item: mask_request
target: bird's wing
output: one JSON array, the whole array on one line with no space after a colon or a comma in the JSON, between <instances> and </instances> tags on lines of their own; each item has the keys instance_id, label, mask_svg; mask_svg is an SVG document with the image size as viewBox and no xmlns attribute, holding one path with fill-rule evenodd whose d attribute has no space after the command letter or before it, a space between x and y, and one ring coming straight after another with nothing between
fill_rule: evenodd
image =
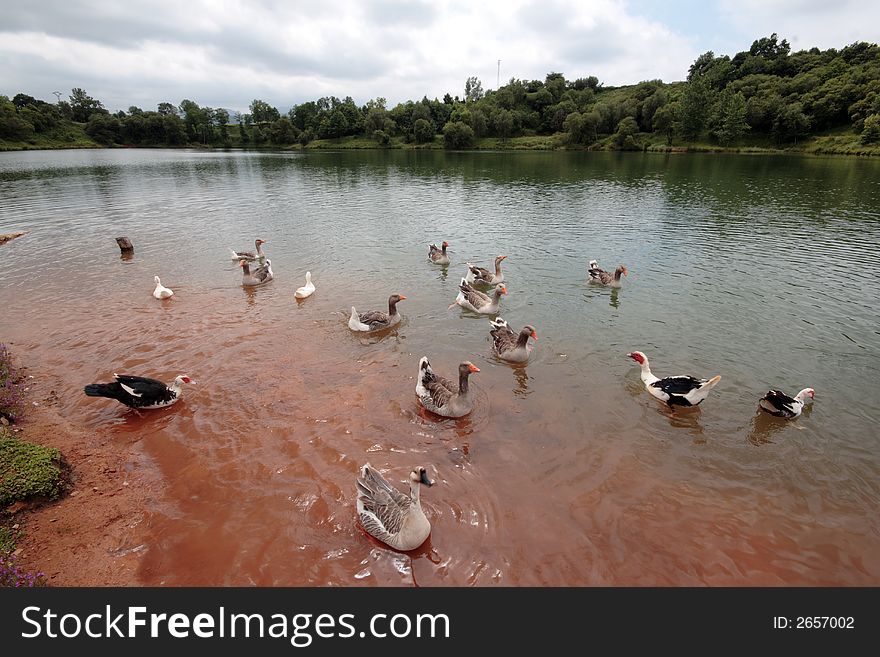
<instances>
[{"instance_id":1,"label":"bird's wing","mask_svg":"<svg viewBox=\"0 0 880 657\"><path fill-rule=\"evenodd\" d=\"M685 395L694 390L699 388L708 381L701 380L691 376L673 376L660 379L650 384L652 387L657 388L669 395Z\"/></svg>"},{"instance_id":2,"label":"bird's wing","mask_svg":"<svg viewBox=\"0 0 880 657\"><path fill-rule=\"evenodd\" d=\"M793 414L795 405L797 404L796 400L778 390L771 390L762 398L780 411L787 411Z\"/></svg>"},{"instance_id":3,"label":"bird's wing","mask_svg":"<svg viewBox=\"0 0 880 657\"><path fill-rule=\"evenodd\" d=\"M475 289L469 284L463 280L462 281L459 287L466 301L476 308L481 307L491 302L489 296Z\"/></svg>"},{"instance_id":4,"label":"bird's wing","mask_svg":"<svg viewBox=\"0 0 880 657\"><path fill-rule=\"evenodd\" d=\"M384 541L383 535L395 535L400 531L405 517L411 505L411 498L398 490L385 480L380 473L367 464L362 470L362 476L356 480L358 492L358 500L366 514L360 514L366 530Z\"/></svg>"},{"instance_id":5,"label":"bird's wing","mask_svg":"<svg viewBox=\"0 0 880 657\"><path fill-rule=\"evenodd\" d=\"M385 312L381 311L369 311L359 315L359 318L362 323L372 327L385 325L389 323L390 319L389 315Z\"/></svg>"},{"instance_id":6,"label":"bird's wing","mask_svg":"<svg viewBox=\"0 0 880 657\"><path fill-rule=\"evenodd\" d=\"M116 380L127 393L135 397L142 397L149 398L162 396L167 392L168 388L166 384L160 381L154 379L142 377L114 374Z\"/></svg>"}]
</instances>

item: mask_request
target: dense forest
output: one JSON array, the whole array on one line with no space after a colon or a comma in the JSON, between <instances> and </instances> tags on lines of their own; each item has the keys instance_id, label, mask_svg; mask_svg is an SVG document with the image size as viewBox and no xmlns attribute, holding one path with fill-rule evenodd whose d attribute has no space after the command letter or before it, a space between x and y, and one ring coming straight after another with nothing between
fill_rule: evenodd
<instances>
[{"instance_id":1,"label":"dense forest","mask_svg":"<svg viewBox=\"0 0 880 657\"><path fill-rule=\"evenodd\" d=\"M639 149L694 145L786 147L819 135L845 135L844 143L868 147L861 152L880 152L880 141L880 47L863 41L838 49L791 51L789 43L772 33L731 58L708 52L695 59L684 82L646 81L626 87L605 87L593 76L568 81L562 73L549 72L543 80L512 80L498 89L484 92L479 78L467 78L462 95L400 103L390 109L383 97L359 106L350 98L327 97L293 106L285 115L261 99L252 101L247 114L201 106L191 100L160 103L154 112L134 107L112 114L82 89L74 88L68 100L50 104L22 93L0 97L0 148L38 147L42 144L80 146L84 140L103 145L161 146L272 147L307 146L323 140L357 142L361 147L430 146L465 149L491 142L495 146L530 136L539 147Z\"/></svg>"}]
</instances>

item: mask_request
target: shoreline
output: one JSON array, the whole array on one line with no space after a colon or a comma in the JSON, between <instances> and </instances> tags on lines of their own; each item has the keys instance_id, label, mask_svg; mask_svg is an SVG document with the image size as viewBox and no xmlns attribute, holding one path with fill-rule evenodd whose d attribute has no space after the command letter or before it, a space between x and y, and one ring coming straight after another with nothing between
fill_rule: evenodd
<instances>
[{"instance_id":1,"label":"shoreline","mask_svg":"<svg viewBox=\"0 0 880 657\"><path fill-rule=\"evenodd\" d=\"M31 380L27 416L14 426L22 430L15 434L17 438L60 450L67 473L64 493L55 501L26 503L17 502L6 509L5 523L11 527L17 525L16 553L21 566L29 572L43 572L48 586L142 586L138 573L146 550L141 528L147 518L147 507L157 488L158 475L149 472L144 456L137 453L136 442L123 443L109 435L75 426L61 416L57 408L57 396L48 378L39 373Z\"/></svg>"}]
</instances>

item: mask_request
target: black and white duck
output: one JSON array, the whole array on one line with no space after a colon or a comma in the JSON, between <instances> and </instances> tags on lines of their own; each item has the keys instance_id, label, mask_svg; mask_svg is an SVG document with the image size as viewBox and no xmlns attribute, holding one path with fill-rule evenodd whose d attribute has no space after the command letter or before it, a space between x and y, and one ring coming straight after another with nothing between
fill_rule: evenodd
<instances>
[{"instance_id":1,"label":"black and white duck","mask_svg":"<svg viewBox=\"0 0 880 657\"><path fill-rule=\"evenodd\" d=\"M715 376L710 379L699 379L692 376L675 376L659 378L651 372L648 360L644 353L639 351L626 354L641 366L641 379L650 394L671 406L695 406L701 403L720 380L721 376Z\"/></svg>"}]
</instances>

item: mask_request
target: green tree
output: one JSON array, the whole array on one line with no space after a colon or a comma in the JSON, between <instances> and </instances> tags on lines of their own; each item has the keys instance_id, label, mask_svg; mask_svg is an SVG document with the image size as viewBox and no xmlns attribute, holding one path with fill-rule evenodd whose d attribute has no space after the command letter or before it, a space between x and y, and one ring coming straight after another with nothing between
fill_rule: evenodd
<instances>
[{"instance_id":1,"label":"green tree","mask_svg":"<svg viewBox=\"0 0 880 657\"><path fill-rule=\"evenodd\" d=\"M864 126L860 136L860 142L865 145L870 144L874 144L880 142L880 115L873 114L864 119Z\"/></svg>"},{"instance_id":2,"label":"green tree","mask_svg":"<svg viewBox=\"0 0 880 657\"><path fill-rule=\"evenodd\" d=\"M249 107L254 123L266 123L274 121L280 118L280 114L276 108L261 100L255 99L251 103Z\"/></svg>"},{"instance_id":3,"label":"green tree","mask_svg":"<svg viewBox=\"0 0 880 657\"><path fill-rule=\"evenodd\" d=\"M632 116L627 116L622 119L618 125L617 130L614 136L614 142L617 147L629 150L635 149L637 145L635 140L639 130L638 122Z\"/></svg>"},{"instance_id":4,"label":"green tree","mask_svg":"<svg viewBox=\"0 0 880 657\"><path fill-rule=\"evenodd\" d=\"M423 118L419 118L414 122L413 129L413 134L414 138L417 143L427 143L434 140L436 132L434 124L429 120Z\"/></svg>"},{"instance_id":5,"label":"green tree","mask_svg":"<svg viewBox=\"0 0 880 657\"><path fill-rule=\"evenodd\" d=\"M282 117L272 123L269 129L269 140L276 145L287 145L295 143L299 135L297 130L288 117Z\"/></svg>"},{"instance_id":6,"label":"green tree","mask_svg":"<svg viewBox=\"0 0 880 657\"><path fill-rule=\"evenodd\" d=\"M665 135L667 144L672 146L675 120L675 111L679 103L670 103L657 109L652 118L652 130L656 133Z\"/></svg>"},{"instance_id":7,"label":"green tree","mask_svg":"<svg viewBox=\"0 0 880 657\"><path fill-rule=\"evenodd\" d=\"M163 102L158 104L157 109L158 114L163 115L177 115L177 108L171 103L167 102Z\"/></svg>"},{"instance_id":8,"label":"green tree","mask_svg":"<svg viewBox=\"0 0 880 657\"><path fill-rule=\"evenodd\" d=\"M85 132L98 142L105 145L110 145L119 142L121 137L121 124L118 118L108 115L95 112L90 117L85 128Z\"/></svg>"},{"instance_id":9,"label":"green tree","mask_svg":"<svg viewBox=\"0 0 880 657\"><path fill-rule=\"evenodd\" d=\"M681 101L678 114L679 130L684 138L688 141L695 141L702 132L705 126L711 104L711 92L706 83L698 79L687 84Z\"/></svg>"},{"instance_id":10,"label":"green tree","mask_svg":"<svg viewBox=\"0 0 880 657\"><path fill-rule=\"evenodd\" d=\"M797 143L798 138L807 135L810 127L810 123L809 119L803 111L802 105L796 102L791 104L784 106L777 115L773 123L773 127L772 131L773 135L779 143L791 141Z\"/></svg>"},{"instance_id":11,"label":"green tree","mask_svg":"<svg viewBox=\"0 0 880 657\"><path fill-rule=\"evenodd\" d=\"M484 94L481 81L477 77L474 76L467 78L465 85L465 93L464 91L465 101L469 103L478 101L484 97Z\"/></svg>"},{"instance_id":12,"label":"green tree","mask_svg":"<svg viewBox=\"0 0 880 657\"><path fill-rule=\"evenodd\" d=\"M732 93L726 89L721 96L717 112L713 118L712 132L721 145L728 146L739 141L750 128L746 118L747 114L746 101L741 93Z\"/></svg>"},{"instance_id":13,"label":"green tree","mask_svg":"<svg viewBox=\"0 0 880 657\"><path fill-rule=\"evenodd\" d=\"M514 118L513 113L505 109L499 109L492 115L492 124L495 135L505 140L513 134L514 128Z\"/></svg>"},{"instance_id":14,"label":"green tree","mask_svg":"<svg viewBox=\"0 0 880 657\"><path fill-rule=\"evenodd\" d=\"M475 142L475 137L474 132L470 125L462 121L451 121L443 127L444 144L447 149L462 149L472 147Z\"/></svg>"},{"instance_id":15,"label":"green tree","mask_svg":"<svg viewBox=\"0 0 880 657\"><path fill-rule=\"evenodd\" d=\"M91 98L82 88L73 88L69 97L72 116L72 120L79 122L87 122L92 113L97 112L106 112L101 102Z\"/></svg>"}]
</instances>

